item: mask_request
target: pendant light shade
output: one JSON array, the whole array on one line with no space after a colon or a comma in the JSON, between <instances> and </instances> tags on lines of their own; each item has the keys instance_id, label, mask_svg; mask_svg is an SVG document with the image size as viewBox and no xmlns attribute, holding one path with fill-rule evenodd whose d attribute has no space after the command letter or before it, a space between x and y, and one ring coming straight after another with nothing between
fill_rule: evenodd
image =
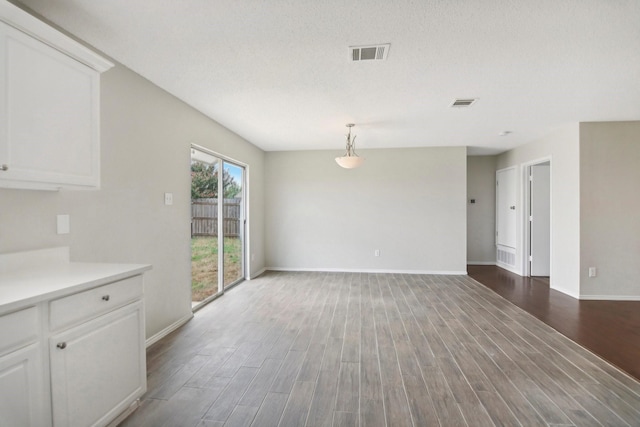
<instances>
[{"instance_id":1,"label":"pendant light shade","mask_svg":"<svg viewBox=\"0 0 640 427\"><path fill-rule=\"evenodd\" d=\"M364 163L364 159L358 156L344 156L335 158L337 164L343 168L348 169L352 169L358 167Z\"/></svg>"},{"instance_id":2,"label":"pendant light shade","mask_svg":"<svg viewBox=\"0 0 640 427\"><path fill-rule=\"evenodd\" d=\"M356 125L352 124L347 124L349 131L346 137L346 149L345 154L341 157L336 157L335 160L337 164L343 168L347 169L351 169L356 168L360 166L364 163L364 159L358 156L355 151L355 140L356 136L351 137L351 128Z\"/></svg>"}]
</instances>

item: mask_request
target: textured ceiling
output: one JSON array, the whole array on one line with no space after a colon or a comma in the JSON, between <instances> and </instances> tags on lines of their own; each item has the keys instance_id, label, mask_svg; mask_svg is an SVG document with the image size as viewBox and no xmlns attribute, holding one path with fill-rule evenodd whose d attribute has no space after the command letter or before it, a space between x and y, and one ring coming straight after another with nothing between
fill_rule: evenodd
<instances>
[{"instance_id":1,"label":"textured ceiling","mask_svg":"<svg viewBox=\"0 0 640 427\"><path fill-rule=\"evenodd\" d=\"M392 1L296 0L22 0L22 4L99 49L264 150L344 149L345 123L354 122L359 149L393 147L442 146L470 146L470 153L497 153L546 135L562 124L583 121L640 120L640 0L396 0ZM354 63L349 60L348 46L391 43L387 61ZM479 98L469 109L448 108L454 98ZM498 136L501 131L512 131L508 136Z\"/></svg>"}]
</instances>

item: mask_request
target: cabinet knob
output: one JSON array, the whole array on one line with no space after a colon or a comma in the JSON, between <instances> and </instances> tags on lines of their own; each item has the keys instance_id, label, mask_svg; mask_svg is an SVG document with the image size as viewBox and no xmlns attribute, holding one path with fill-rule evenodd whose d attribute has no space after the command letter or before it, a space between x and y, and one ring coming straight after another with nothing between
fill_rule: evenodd
<instances>
[{"instance_id":1,"label":"cabinet knob","mask_svg":"<svg viewBox=\"0 0 640 427\"><path fill-rule=\"evenodd\" d=\"M105 301L109 301L110 297L109 295L104 295L103 297L102 295L102 300Z\"/></svg>"},{"instance_id":2,"label":"cabinet knob","mask_svg":"<svg viewBox=\"0 0 640 427\"><path fill-rule=\"evenodd\" d=\"M7 171L9 169L8 165L4 164L0 165L0 170L3 171Z\"/></svg>"},{"instance_id":3,"label":"cabinet knob","mask_svg":"<svg viewBox=\"0 0 640 427\"><path fill-rule=\"evenodd\" d=\"M61 342L56 345L57 348L61 349L61 350L66 348L67 345L66 342Z\"/></svg>"}]
</instances>

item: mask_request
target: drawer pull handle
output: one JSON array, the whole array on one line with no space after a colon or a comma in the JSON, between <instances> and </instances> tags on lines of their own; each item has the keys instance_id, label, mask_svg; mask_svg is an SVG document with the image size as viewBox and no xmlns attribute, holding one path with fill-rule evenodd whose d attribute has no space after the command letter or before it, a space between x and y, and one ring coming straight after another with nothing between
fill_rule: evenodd
<instances>
[{"instance_id":1,"label":"drawer pull handle","mask_svg":"<svg viewBox=\"0 0 640 427\"><path fill-rule=\"evenodd\" d=\"M9 169L8 165L4 164L0 165L0 170L3 171L7 171Z\"/></svg>"},{"instance_id":2,"label":"drawer pull handle","mask_svg":"<svg viewBox=\"0 0 640 427\"><path fill-rule=\"evenodd\" d=\"M66 348L67 345L66 342L61 342L56 345L57 348L61 349L61 350Z\"/></svg>"},{"instance_id":3,"label":"drawer pull handle","mask_svg":"<svg viewBox=\"0 0 640 427\"><path fill-rule=\"evenodd\" d=\"M109 295L104 295L103 297L102 295L102 300L107 301L109 301L110 297Z\"/></svg>"}]
</instances>

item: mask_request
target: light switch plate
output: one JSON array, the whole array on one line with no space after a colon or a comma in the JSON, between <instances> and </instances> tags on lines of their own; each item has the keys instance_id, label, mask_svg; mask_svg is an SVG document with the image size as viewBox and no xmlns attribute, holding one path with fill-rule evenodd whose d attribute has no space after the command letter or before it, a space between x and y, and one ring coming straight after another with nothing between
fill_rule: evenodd
<instances>
[{"instance_id":1,"label":"light switch plate","mask_svg":"<svg viewBox=\"0 0 640 427\"><path fill-rule=\"evenodd\" d=\"M62 234L69 234L70 232L70 216L67 214L59 214L61 215L57 215L57 234L61 235Z\"/></svg>"},{"instance_id":2,"label":"light switch plate","mask_svg":"<svg viewBox=\"0 0 640 427\"><path fill-rule=\"evenodd\" d=\"M164 201L165 205L172 205L173 203L173 194L171 193L164 193Z\"/></svg>"}]
</instances>

